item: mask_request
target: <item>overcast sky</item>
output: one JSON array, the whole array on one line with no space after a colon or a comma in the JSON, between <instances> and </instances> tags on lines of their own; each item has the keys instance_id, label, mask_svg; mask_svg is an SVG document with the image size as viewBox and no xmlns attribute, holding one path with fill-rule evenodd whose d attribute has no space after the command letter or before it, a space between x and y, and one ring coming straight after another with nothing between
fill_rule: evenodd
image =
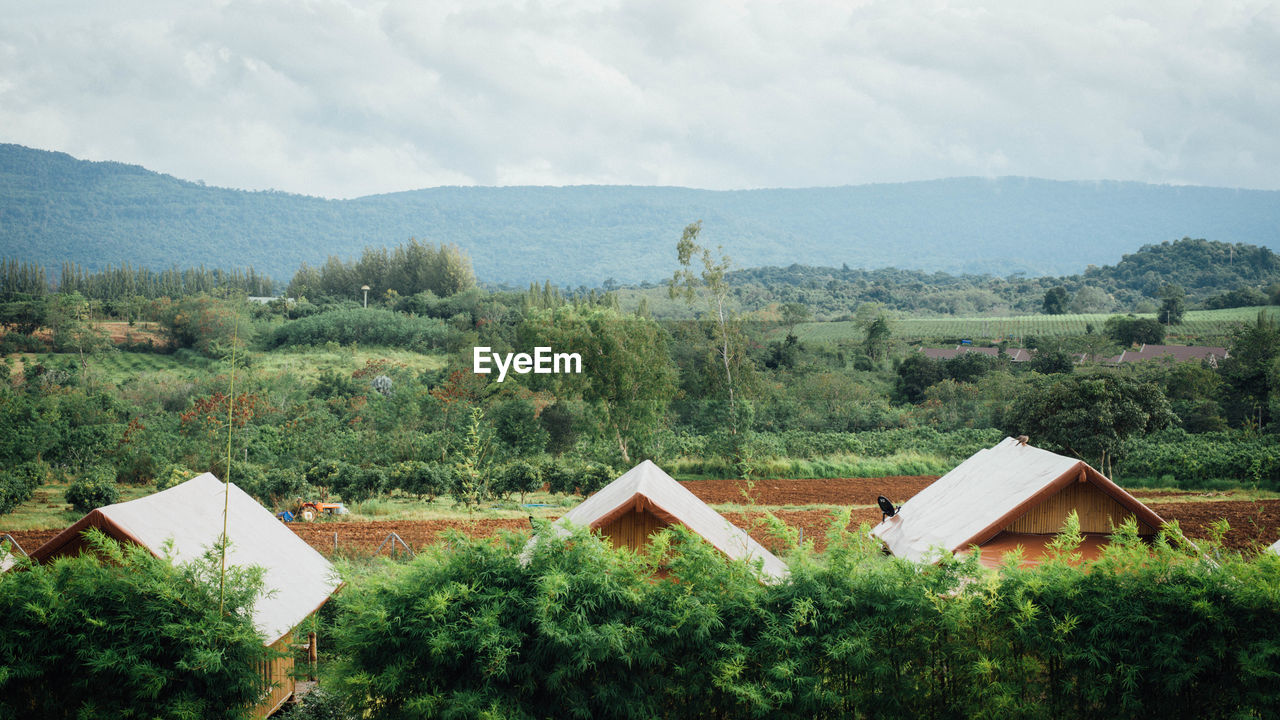
<instances>
[{"instance_id":1,"label":"overcast sky","mask_svg":"<svg viewBox=\"0 0 1280 720\"><path fill-rule=\"evenodd\" d=\"M686 0L488 2L483 0L231 2L0 0L0 140L89 158L121 161L213 185L346 197L442 185L662 184L714 189L824 186L968 176L1020 175L1077 180L1102 179L1280 189L1280 2L1266 0L1005 2L721 2Z\"/></svg>"}]
</instances>

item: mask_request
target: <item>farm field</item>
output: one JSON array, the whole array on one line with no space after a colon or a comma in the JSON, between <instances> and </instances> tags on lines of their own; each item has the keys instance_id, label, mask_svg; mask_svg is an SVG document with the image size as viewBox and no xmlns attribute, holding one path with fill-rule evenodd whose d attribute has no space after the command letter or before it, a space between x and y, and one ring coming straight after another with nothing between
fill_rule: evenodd
<instances>
[{"instance_id":1,"label":"farm field","mask_svg":"<svg viewBox=\"0 0 1280 720\"><path fill-rule=\"evenodd\" d=\"M1027 336L1065 336L1086 334L1087 326L1091 324L1096 332L1101 332L1105 321L1117 313L1037 315L1009 317L970 317L908 318L891 320L894 338L909 341L960 338L997 341L1007 339L1019 342ZM1260 310L1273 318L1280 317L1280 308L1270 306L1210 310L1187 311L1183 324L1171 328L1168 338L1175 343L1180 339L1224 337L1233 323L1249 323L1255 321ZM801 341L822 342L836 342L842 340L861 340L865 333L851 321L802 323L796 327L796 335ZM1137 317L1155 318L1154 313Z\"/></svg>"},{"instance_id":2,"label":"farm field","mask_svg":"<svg viewBox=\"0 0 1280 720\"><path fill-rule=\"evenodd\" d=\"M416 371L441 369L447 364L445 356L420 353L392 348L363 349L346 347L331 349L282 350L249 353L249 367L273 375L289 372L306 377L314 377L324 371L352 371L363 367L370 360L386 360ZM123 381L143 373L171 373L185 376L206 373L221 366L219 362L184 349L171 354L119 350L95 354L91 366L113 381ZM72 362L77 358L71 353L15 353L9 356L13 361L14 372L20 374L25 366L37 363Z\"/></svg>"},{"instance_id":3,"label":"farm field","mask_svg":"<svg viewBox=\"0 0 1280 720\"><path fill-rule=\"evenodd\" d=\"M763 511L770 511L791 528L801 530L805 539L813 539L817 548L823 550L833 508L853 507L850 530L862 523L873 524L881 520L875 497L883 494L899 505L937 479L933 476L897 476L893 477L822 480L758 480L750 487L741 480L686 481L683 485L767 546L777 546L760 521ZM391 519L294 523L289 527L323 554L367 555L374 553L393 531L416 551L430 544L444 540L450 530L474 537L494 537L505 531L527 533L530 527L527 509L499 513L480 513L472 518L460 510L428 519ZM1271 544L1280 536L1280 499L1267 494L1236 492L1207 492L1136 489L1133 494L1166 520L1175 520L1190 538L1208 537L1212 523L1225 518L1231 526L1223 541L1232 549L1247 551ZM20 529L6 518L11 527L0 531L11 535L29 552L58 533L59 528ZM565 512L566 507L534 508L535 514L553 521Z\"/></svg>"}]
</instances>

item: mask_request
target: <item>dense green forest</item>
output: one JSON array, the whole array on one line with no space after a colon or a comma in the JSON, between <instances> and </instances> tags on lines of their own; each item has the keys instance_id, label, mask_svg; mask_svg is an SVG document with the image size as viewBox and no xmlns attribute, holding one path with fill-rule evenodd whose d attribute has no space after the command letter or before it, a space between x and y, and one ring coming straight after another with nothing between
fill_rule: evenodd
<instances>
[{"instance_id":1,"label":"dense green forest","mask_svg":"<svg viewBox=\"0 0 1280 720\"><path fill-rule=\"evenodd\" d=\"M703 219L708 243L728 246L738 267L800 264L876 268L905 265L926 272L1056 275L1078 271L1082 265L1113 262L1121 250L1191 235L1271 247L1280 247L1280 192L1110 182L1084 183L1015 178L972 178L832 188L713 191L658 187L575 187L437 188L343 200L208 187L122 163L81 161L61 153L0 144L0 256L21 258L54 270L71 258L91 272L122 265L159 271L175 266L250 266L282 283L304 262L319 266L328 256L350 257L365 246L389 248L412 238L458 246L471 257L478 275L489 282L520 285L549 278L569 286L657 281L675 270L668 243L688 221Z\"/></svg>"},{"instance_id":2,"label":"dense green forest","mask_svg":"<svg viewBox=\"0 0 1280 720\"><path fill-rule=\"evenodd\" d=\"M256 303L230 281L246 275L192 271L191 277L218 277L230 283L211 292L130 300L126 290L101 300L77 292L14 296L0 306L5 381L0 389L0 447L7 508L21 502L36 485L59 477L89 484L78 493L108 492L115 483L146 483L184 469L224 471L228 415L239 447L234 474L245 488L272 504L306 487L357 501L394 490L429 496L449 493L473 503L547 483L564 492L587 492L644 457L686 476L824 477L936 473L1005 435L1029 434L1042 446L1077 455L1127 481L1204 485L1220 481L1279 489L1280 331L1273 317L1260 314L1220 330L1232 356L1218 363L1078 364L1077 357L1106 358L1135 342L1157 342L1178 323L1116 315L1084 335L1041 337L1031 363L977 354L932 361L895 335L894 322L877 305L863 305L850 324L856 333L833 341L803 341L793 332L811 309L795 302L774 313L739 313L723 303L741 290L727 260L701 247L696 230L682 241L681 301L697 319L656 319L642 310L624 311L615 292L567 294L547 284L497 293L477 287L467 257L455 248L411 243L389 252L370 248L360 260L300 269L293 282L309 284L307 298ZM473 348L532 353L537 345L582 355L582 374L475 374ZM1085 275L1120 288L1129 264L1184 273L1181 263L1230 246L1190 241L1144 249L1117 267ZM120 361L100 322L115 319L131 349L168 353L147 372ZM366 308L348 289L362 267L382 269ZM1271 277L1262 269L1225 276L1228 283ZM1272 263L1270 252L1235 249L1252 263ZM15 282L30 280L30 265L10 263ZM235 404L228 398L233 367L237 371ZM111 286L80 275L87 288Z\"/></svg>"},{"instance_id":3,"label":"dense green forest","mask_svg":"<svg viewBox=\"0 0 1280 720\"><path fill-rule=\"evenodd\" d=\"M1185 301L1190 307L1223 308L1263 305L1280 298L1280 257L1267 248L1246 244L1186 238L1142 247L1113 265L1090 266L1078 274L1056 277L954 275L887 268L871 270L794 265L736 270L727 275L739 308L756 312L790 304L803 305L815 320L851 319L858 308L867 303L915 317L932 315L993 316L1047 312L1068 313L1155 312L1163 287L1176 284L1183 292ZM665 286L646 283L618 289L623 307L635 308L641 300L655 317L690 316L687 306L667 301ZM1060 307L1046 309L1045 296L1051 291L1063 293Z\"/></svg>"}]
</instances>

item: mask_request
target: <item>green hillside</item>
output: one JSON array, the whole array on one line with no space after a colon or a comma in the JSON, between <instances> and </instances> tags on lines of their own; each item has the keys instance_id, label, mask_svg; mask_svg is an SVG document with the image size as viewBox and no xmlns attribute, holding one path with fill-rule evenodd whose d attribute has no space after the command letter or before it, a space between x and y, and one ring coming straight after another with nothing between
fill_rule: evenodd
<instances>
[{"instance_id":1,"label":"green hillside","mask_svg":"<svg viewBox=\"0 0 1280 720\"><path fill-rule=\"evenodd\" d=\"M1111 313L1040 315L997 317L908 318L893 320L891 324L894 337L909 341L970 339L979 340L1021 339L1031 336L1039 337L1085 335L1090 324L1099 334ZM1169 328L1169 335L1203 339L1224 338L1235 323L1253 323L1261 310L1273 318L1280 318L1280 307L1270 306L1188 311L1182 324ZM860 341L865 335L852 321L807 323L797 326L797 337L804 341L833 342L844 340ZM1138 317L1156 318L1155 314L1143 314Z\"/></svg>"},{"instance_id":2,"label":"green hillside","mask_svg":"<svg viewBox=\"0 0 1280 720\"><path fill-rule=\"evenodd\" d=\"M686 223L702 219L705 242L723 244L738 267L799 264L874 268L892 266L952 273L1055 275L1077 272L1088 264L1112 263L1132 248L1188 236L1280 248L1280 192L1102 182L1062 182L1021 178L961 179L830 188L711 191L663 187L444 187L339 201L274 192L250 192L208 187L121 163L97 163L15 145L0 145L0 255L56 266L71 260L90 270L123 263L160 269L172 266L249 267L286 281L301 263L320 264L331 254L352 258L365 246L395 246L411 238L457 244L472 257L477 275L486 281L519 284L546 279L568 285L661 280L675 268L674 245Z\"/></svg>"}]
</instances>

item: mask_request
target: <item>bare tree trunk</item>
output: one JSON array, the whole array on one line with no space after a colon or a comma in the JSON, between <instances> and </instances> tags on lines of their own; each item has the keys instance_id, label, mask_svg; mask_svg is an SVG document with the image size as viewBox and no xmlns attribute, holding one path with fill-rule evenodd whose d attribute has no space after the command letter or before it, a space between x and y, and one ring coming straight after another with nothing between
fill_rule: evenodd
<instances>
[{"instance_id":1,"label":"bare tree trunk","mask_svg":"<svg viewBox=\"0 0 1280 720\"><path fill-rule=\"evenodd\" d=\"M738 421L736 413L736 405L729 354L729 341L727 323L724 311L724 301L722 297L717 297L717 307L718 319L721 332L721 354L726 374L726 382L728 395L732 434L738 434Z\"/></svg>"},{"instance_id":2,"label":"bare tree trunk","mask_svg":"<svg viewBox=\"0 0 1280 720\"><path fill-rule=\"evenodd\" d=\"M614 428L617 441L625 463L630 464L630 460L626 443L620 432L619 428L615 424Z\"/></svg>"}]
</instances>

